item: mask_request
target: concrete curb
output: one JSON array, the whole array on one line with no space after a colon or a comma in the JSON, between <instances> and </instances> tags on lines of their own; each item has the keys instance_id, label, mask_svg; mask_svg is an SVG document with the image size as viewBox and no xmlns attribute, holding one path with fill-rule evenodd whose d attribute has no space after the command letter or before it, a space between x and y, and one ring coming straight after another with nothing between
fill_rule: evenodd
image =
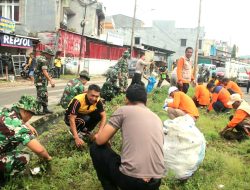
<instances>
[{"instance_id":1,"label":"concrete curb","mask_svg":"<svg viewBox=\"0 0 250 190\"><path fill-rule=\"evenodd\" d=\"M45 122L51 121L51 120L59 117L64 115L65 111L66 110L61 110L59 111L58 111L54 113L49 115L45 115L31 122L31 124L34 128L35 127L39 128L40 125L44 125Z\"/></svg>"},{"instance_id":2,"label":"concrete curb","mask_svg":"<svg viewBox=\"0 0 250 190\"><path fill-rule=\"evenodd\" d=\"M13 82L4 82L0 83L0 89L2 88L6 89L7 88L26 87L34 87L34 85L31 85L31 81L23 79L18 79L20 80L17 80ZM105 77L103 76L99 76L100 75L96 76L92 76L91 80L89 81L92 82L101 81L105 81ZM71 79L54 79L56 84L65 84ZM72 77L72 79L75 78L77 77Z\"/></svg>"}]
</instances>

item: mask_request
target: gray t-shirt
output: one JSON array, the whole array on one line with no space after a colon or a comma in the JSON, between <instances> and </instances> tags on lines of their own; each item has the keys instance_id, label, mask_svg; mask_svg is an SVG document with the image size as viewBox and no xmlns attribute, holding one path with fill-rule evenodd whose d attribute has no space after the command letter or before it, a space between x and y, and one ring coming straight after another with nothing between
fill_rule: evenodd
<instances>
[{"instance_id":1,"label":"gray t-shirt","mask_svg":"<svg viewBox=\"0 0 250 190\"><path fill-rule=\"evenodd\" d=\"M143 73L144 67L148 65L146 62L141 59L139 59L136 64L136 69L134 70L138 73Z\"/></svg>"},{"instance_id":2,"label":"gray t-shirt","mask_svg":"<svg viewBox=\"0 0 250 190\"><path fill-rule=\"evenodd\" d=\"M163 145L164 141L163 132L163 125L159 117L145 106L143 105L130 105L128 106L124 106L116 110L111 117L109 121L110 125L116 128L121 129L122 137L122 141L121 162L120 171L124 174L132 177L139 178L154 178L158 179L163 177L164 171L164 164Z\"/></svg>"}]
</instances>

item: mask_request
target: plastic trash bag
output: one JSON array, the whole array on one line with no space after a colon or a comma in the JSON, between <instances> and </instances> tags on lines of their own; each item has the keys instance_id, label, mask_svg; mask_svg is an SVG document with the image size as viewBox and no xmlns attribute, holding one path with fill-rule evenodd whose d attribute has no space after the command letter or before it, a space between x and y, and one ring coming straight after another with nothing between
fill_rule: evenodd
<instances>
[{"instance_id":1,"label":"plastic trash bag","mask_svg":"<svg viewBox=\"0 0 250 190\"><path fill-rule=\"evenodd\" d=\"M166 171L166 175L172 172L177 179L186 179L193 175L193 174L198 168L205 156L206 141L203 135L195 125L195 123L192 117L188 115L186 115L173 119L175 120L166 120L164 123L164 159Z\"/></svg>"}]
</instances>

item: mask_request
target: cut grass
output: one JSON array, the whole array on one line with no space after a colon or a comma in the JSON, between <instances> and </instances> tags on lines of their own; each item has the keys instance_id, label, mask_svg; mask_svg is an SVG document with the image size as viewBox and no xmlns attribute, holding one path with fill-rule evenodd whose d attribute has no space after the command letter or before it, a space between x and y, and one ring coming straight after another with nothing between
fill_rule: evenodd
<instances>
[{"instance_id":1,"label":"cut grass","mask_svg":"<svg viewBox=\"0 0 250 190\"><path fill-rule=\"evenodd\" d=\"M207 142L206 156L203 162L199 168L195 173L186 183L182 183L176 180L171 176L163 178L160 190L211 190L220 189L218 185L224 185L223 190L250 190L250 185L249 181L250 177L250 140L239 143L237 142L229 142L221 139L218 133L226 125L229 115L223 114L216 114L212 112L207 115L206 110L200 110L200 117L197 123L197 127L203 132ZM36 176L32 176L29 174L12 179L3 189L7 190L14 189L38 189L44 190L48 189L53 190L61 189L100 190L103 188L98 180L87 148L80 150L76 148L74 142L71 138L62 119L59 123L48 125L49 131L44 132L39 138L49 151L53 158L49 165L40 162L38 158L34 155L30 164L31 168L39 166L43 169L42 173ZM167 119L166 112L162 110L163 102L167 95L167 87L160 89L156 89L153 93L149 94L148 107L157 114L163 121ZM118 96L105 106L109 117L124 101L124 96ZM112 141L112 145L115 150L119 152L121 147L121 137L119 132ZM188 94L192 96L194 90L191 89Z\"/></svg>"}]
</instances>

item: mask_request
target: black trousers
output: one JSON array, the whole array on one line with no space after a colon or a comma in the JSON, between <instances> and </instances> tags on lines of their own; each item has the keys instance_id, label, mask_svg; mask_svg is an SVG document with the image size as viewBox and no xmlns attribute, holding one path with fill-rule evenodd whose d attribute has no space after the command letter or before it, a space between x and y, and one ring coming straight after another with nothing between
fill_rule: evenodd
<instances>
[{"instance_id":1,"label":"black trousers","mask_svg":"<svg viewBox=\"0 0 250 190\"><path fill-rule=\"evenodd\" d=\"M220 135L223 135L221 136L228 140L234 140L241 141L248 138L248 137L245 131L243 126L239 124L240 125L237 125L233 128L237 131L231 130L227 131Z\"/></svg>"},{"instance_id":2,"label":"black trousers","mask_svg":"<svg viewBox=\"0 0 250 190\"><path fill-rule=\"evenodd\" d=\"M85 115L81 114L78 114L75 121L78 133L79 132L91 132L99 122L100 122L101 118L99 111L95 111L93 112ZM64 120L66 125L70 126L69 119L67 114L65 114L65 118Z\"/></svg>"},{"instance_id":3,"label":"black trousers","mask_svg":"<svg viewBox=\"0 0 250 190\"><path fill-rule=\"evenodd\" d=\"M197 108L200 107L207 107L207 105L201 105L197 99L195 98L197 97L193 97L193 100Z\"/></svg>"},{"instance_id":4,"label":"black trousers","mask_svg":"<svg viewBox=\"0 0 250 190\"><path fill-rule=\"evenodd\" d=\"M179 83L177 83L177 87L178 89L186 94L188 91L189 87L189 83L183 83L182 87L181 85L180 87Z\"/></svg>"},{"instance_id":5,"label":"black trousers","mask_svg":"<svg viewBox=\"0 0 250 190\"><path fill-rule=\"evenodd\" d=\"M132 81L130 85L136 84L140 84L144 86L144 84L141 80L142 76L142 74L138 73L134 73L134 75L132 79Z\"/></svg>"},{"instance_id":6,"label":"black trousers","mask_svg":"<svg viewBox=\"0 0 250 190\"><path fill-rule=\"evenodd\" d=\"M215 112L226 112L230 111L230 108L226 108L221 101L216 101L215 104L214 102L212 106Z\"/></svg>"},{"instance_id":7,"label":"black trousers","mask_svg":"<svg viewBox=\"0 0 250 190\"><path fill-rule=\"evenodd\" d=\"M61 67L55 67L56 73L56 77L59 78L60 78L61 71Z\"/></svg>"},{"instance_id":8,"label":"black trousers","mask_svg":"<svg viewBox=\"0 0 250 190\"><path fill-rule=\"evenodd\" d=\"M247 93L249 93L250 84L250 80L249 79L247 86Z\"/></svg>"},{"instance_id":9,"label":"black trousers","mask_svg":"<svg viewBox=\"0 0 250 190\"><path fill-rule=\"evenodd\" d=\"M105 145L99 146L94 143L90 146L90 154L95 170L104 190L118 190L118 188L122 190L158 190L161 182L161 179L152 179L148 182L145 182L141 179L128 176L120 172L119 167L121 163L121 159L119 155L114 152L108 145Z\"/></svg>"}]
</instances>

